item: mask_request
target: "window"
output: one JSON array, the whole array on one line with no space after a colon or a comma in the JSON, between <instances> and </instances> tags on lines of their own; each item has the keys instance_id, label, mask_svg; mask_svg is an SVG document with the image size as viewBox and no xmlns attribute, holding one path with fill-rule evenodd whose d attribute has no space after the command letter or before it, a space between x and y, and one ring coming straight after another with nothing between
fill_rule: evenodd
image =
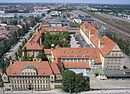
<instances>
[{"instance_id":1,"label":"window","mask_svg":"<svg viewBox=\"0 0 130 94\"><path fill-rule=\"evenodd\" d=\"M41 87L39 88L42 88L42 84Z\"/></svg>"},{"instance_id":2,"label":"window","mask_svg":"<svg viewBox=\"0 0 130 94\"><path fill-rule=\"evenodd\" d=\"M66 57L69 57L69 55L68 53Z\"/></svg>"},{"instance_id":3,"label":"window","mask_svg":"<svg viewBox=\"0 0 130 94\"><path fill-rule=\"evenodd\" d=\"M77 54L75 54L75 57L77 57Z\"/></svg>"},{"instance_id":4,"label":"window","mask_svg":"<svg viewBox=\"0 0 130 94\"><path fill-rule=\"evenodd\" d=\"M85 57L84 53L82 56L83 57Z\"/></svg>"}]
</instances>

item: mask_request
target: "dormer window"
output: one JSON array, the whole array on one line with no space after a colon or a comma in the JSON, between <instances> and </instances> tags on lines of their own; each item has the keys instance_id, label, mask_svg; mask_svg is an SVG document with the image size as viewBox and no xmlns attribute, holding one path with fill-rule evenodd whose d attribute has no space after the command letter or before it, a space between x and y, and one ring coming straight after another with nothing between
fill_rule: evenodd
<instances>
[{"instance_id":1,"label":"dormer window","mask_svg":"<svg viewBox=\"0 0 130 94\"><path fill-rule=\"evenodd\" d=\"M66 57L70 57L68 53Z\"/></svg>"},{"instance_id":2,"label":"dormer window","mask_svg":"<svg viewBox=\"0 0 130 94\"><path fill-rule=\"evenodd\" d=\"M84 53L82 56L83 57L85 57Z\"/></svg>"},{"instance_id":3,"label":"dormer window","mask_svg":"<svg viewBox=\"0 0 130 94\"><path fill-rule=\"evenodd\" d=\"M104 43L100 43L100 48L103 48L104 47Z\"/></svg>"},{"instance_id":4,"label":"dormer window","mask_svg":"<svg viewBox=\"0 0 130 94\"><path fill-rule=\"evenodd\" d=\"M76 53L74 57L77 57L77 55Z\"/></svg>"}]
</instances>

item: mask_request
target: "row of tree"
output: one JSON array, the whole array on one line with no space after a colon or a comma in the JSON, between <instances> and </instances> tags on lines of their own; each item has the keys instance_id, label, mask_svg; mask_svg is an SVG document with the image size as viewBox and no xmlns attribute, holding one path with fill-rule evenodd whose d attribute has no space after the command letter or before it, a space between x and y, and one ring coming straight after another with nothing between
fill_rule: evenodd
<instances>
[{"instance_id":1,"label":"row of tree","mask_svg":"<svg viewBox=\"0 0 130 94\"><path fill-rule=\"evenodd\" d=\"M23 61L32 61L33 57L28 57L27 55L27 51L25 46L24 50L24 54L25 53L23 57L22 54L22 50L21 50L23 46L27 43L28 39L30 39L32 37L33 33L30 33L29 38L24 40L21 45L20 45L18 50L15 54L15 59L17 60L21 59Z\"/></svg>"},{"instance_id":2,"label":"row of tree","mask_svg":"<svg viewBox=\"0 0 130 94\"><path fill-rule=\"evenodd\" d=\"M9 58L5 58L7 59L0 58L0 68L3 74L4 73L5 73L6 68L8 67L10 63L11 57Z\"/></svg>"},{"instance_id":3,"label":"row of tree","mask_svg":"<svg viewBox=\"0 0 130 94\"><path fill-rule=\"evenodd\" d=\"M117 36L115 35L117 34L113 33L108 32L107 35L108 37L118 44L118 45L125 54L130 55L130 50L129 41L126 41L122 39L124 38L120 38Z\"/></svg>"},{"instance_id":4,"label":"row of tree","mask_svg":"<svg viewBox=\"0 0 130 94\"><path fill-rule=\"evenodd\" d=\"M50 32L48 32L44 35L43 40L43 42L44 48L49 49L51 48L51 44L54 44L55 46L58 45L61 47L70 47L69 43L68 42L69 36L68 32L62 32L54 34L50 34Z\"/></svg>"},{"instance_id":5,"label":"row of tree","mask_svg":"<svg viewBox=\"0 0 130 94\"><path fill-rule=\"evenodd\" d=\"M90 90L90 86L88 81L86 80L85 79L85 78L82 73L76 74L75 72L68 70L64 72L62 78L62 79L63 90L66 92L74 93L75 91L77 93L83 91L89 91Z\"/></svg>"}]
</instances>

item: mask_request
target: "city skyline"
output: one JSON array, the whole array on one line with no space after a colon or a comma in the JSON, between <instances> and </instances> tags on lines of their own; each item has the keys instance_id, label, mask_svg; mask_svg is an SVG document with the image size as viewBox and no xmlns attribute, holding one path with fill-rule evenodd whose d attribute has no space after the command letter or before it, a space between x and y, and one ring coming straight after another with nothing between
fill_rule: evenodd
<instances>
[{"instance_id":1,"label":"city skyline","mask_svg":"<svg viewBox=\"0 0 130 94\"><path fill-rule=\"evenodd\" d=\"M21 1L17 0L3 0L5 1L1 1L1 3L43 3L47 2L52 3L90 3L103 4L130 4L130 1L128 0L92 0L94 1L90 0L36 0L38 1L32 0L19 0Z\"/></svg>"}]
</instances>

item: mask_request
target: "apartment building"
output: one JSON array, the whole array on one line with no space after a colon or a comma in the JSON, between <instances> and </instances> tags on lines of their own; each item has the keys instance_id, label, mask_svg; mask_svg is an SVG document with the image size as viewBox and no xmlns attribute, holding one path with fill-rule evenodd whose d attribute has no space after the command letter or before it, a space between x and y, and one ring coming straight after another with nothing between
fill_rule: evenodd
<instances>
[{"instance_id":1,"label":"apartment building","mask_svg":"<svg viewBox=\"0 0 130 94\"><path fill-rule=\"evenodd\" d=\"M61 73L56 63L51 63L51 64L47 61L11 61L11 63L7 69L5 74L2 77L4 84L6 90L49 90L59 88L61 88L61 82L62 78Z\"/></svg>"}]
</instances>

